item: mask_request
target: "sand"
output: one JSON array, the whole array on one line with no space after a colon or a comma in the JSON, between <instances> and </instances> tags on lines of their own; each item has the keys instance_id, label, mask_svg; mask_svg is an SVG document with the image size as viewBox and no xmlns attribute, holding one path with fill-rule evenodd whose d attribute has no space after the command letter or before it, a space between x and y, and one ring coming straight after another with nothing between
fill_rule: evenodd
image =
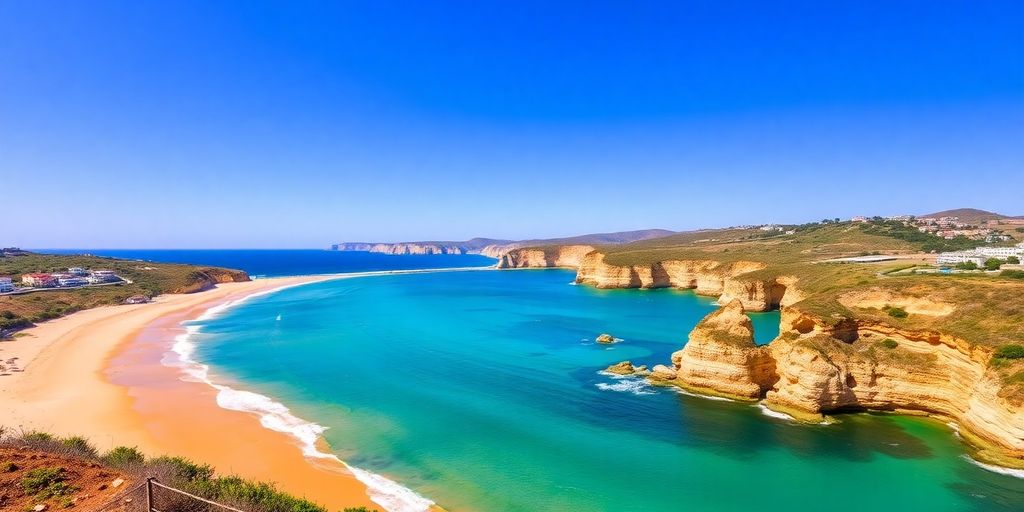
<instances>
[{"instance_id":1,"label":"sand","mask_svg":"<svg viewBox=\"0 0 1024 512\"><path fill-rule=\"evenodd\" d=\"M194 294L161 296L150 304L101 307L84 311L25 330L12 341L0 342L0 360L16 359L15 366L21 370L0 377L0 426L11 429L40 430L59 435L82 435L103 450L119 445L136 446L148 455L176 454L215 466L220 473L277 482L281 489L313 500L333 510L351 506L381 507L371 502L366 487L340 463L330 460L312 460L303 456L296 441L288 435L263 428L255 415L218 408L214 389L203 383L183 381L178 370L159 364L180 328L181 321L197 317L209 307L275 288L329 279L325 276L305 276L220 284L214 289Z\"/></svg>"}]
</instances>

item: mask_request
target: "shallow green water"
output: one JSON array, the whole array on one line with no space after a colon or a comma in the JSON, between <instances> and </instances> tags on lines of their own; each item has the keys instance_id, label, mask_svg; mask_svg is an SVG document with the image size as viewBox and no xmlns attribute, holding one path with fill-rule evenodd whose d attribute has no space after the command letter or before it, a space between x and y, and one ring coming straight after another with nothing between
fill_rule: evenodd
<instances>
[{"instance_id":1,"label":"shallow green water","mask_svg":"<svg viewBox=\"0 0 1024 512\"><path fill-rule=\"evenodd\" d=\"M198 359L210 363L216 373L286 404L295 415L330 428L324 435L339 456L355 466L386 475L451 510L524 511L572 511L925 510L929 511L1024 510L1024 481L978 468L962 457L962 447L948 427L922 419L850 414L832 426L803 426L767 416L751 405L693 397L598 373L604 366L626 359L645 364L666 363L698 320L715 308L710 299L679 291L598 290L571 284L571 271L540 271L443 273L360 278L294 288L250 301L206 323L198 336ZM754 314L759 341L771 340L778 328L778 314ZM591 341L604 331L626 340L609 348Z\"/></svg>"}]
</instances>

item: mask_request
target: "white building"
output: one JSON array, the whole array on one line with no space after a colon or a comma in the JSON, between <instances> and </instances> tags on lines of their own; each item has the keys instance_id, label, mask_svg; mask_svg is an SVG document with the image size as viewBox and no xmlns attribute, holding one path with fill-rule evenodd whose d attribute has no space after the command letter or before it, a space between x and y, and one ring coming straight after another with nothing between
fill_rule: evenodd
<instances>
[{"instance_id":1,"label":"white building","mask_svg":"<svg viewBox=\"0 0 1024 512\"><path fill-rule=\"evenodd\" d=\"M6 293L11 292L15 290L11 277L0 277L0 293Z\"/></svg>"},{"instance_id":2,"label":"white building","mask_svg":"<svg viewBox=\"0 0 1024 512\"><path fill-rule=\"evenodd\" d=\"M74 276L61 276L57 278L58 286L63 287L71 287L84 286L90 282L85 278Z\"/></svg>"},{"instance_id":3,"label":"white building","mask_svg":"<svg viewBox=\"0 0 1024 512\"><path fill-rule=\"evenodd\" d=\"M1005 259L1009 257L1024 257L1024 247L1016 246L1018 247L979 247L975 249L974 253L978 255L993 258Z\"/></svg>"},{"instance_id":4,"label":"white building","mask_svg":"<svg viewBox=\"0 0 1024 512\"><path fill-rule=\"evenodd\" d=\"M93 270L87 278L90 283L99 283L120 281L120 278L111 270Z\"/></svg>"},{"instance_id":5,"label":"white building","mask_svg":"<svg viewBox=\"0 0 1024 512\"><path fill-rule=\"evenodd\" d=\"M984 265L987 257L978 255L972 251L959 251L957 252L952 252L942 253L937 256L936 264L941 266L945 265L949 266L961 263L973 262L980 267Z\"/></svg>"}]
</instances>

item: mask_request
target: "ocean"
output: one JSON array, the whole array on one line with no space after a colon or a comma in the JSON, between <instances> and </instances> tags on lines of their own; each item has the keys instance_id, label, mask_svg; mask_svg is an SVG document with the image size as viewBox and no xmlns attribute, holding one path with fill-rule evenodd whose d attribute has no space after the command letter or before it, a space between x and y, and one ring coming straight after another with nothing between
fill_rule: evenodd
<instances>
[{"instance_id":1,"label":"ocean","mask_svg":"<svg viewBox=\"0 0 1024 512\"><path fill-rule=\"evenodd\" d=\"M749 404L687 395L675 389L651 387L640 379L603 374L602 369L623 359L646 365L663 364L685 343L688 331L715 307L712 299L677 290L601 290L572 284L574 273L566 270L484 270L371 276L292 287L219 309L190 324L175 349L209 368L208 379L227 386L218 398L226 407L260 412L266 425L293 433L313 455L324 449L369 475L383 475L409 489L393 488L392 510L415 510L429 499L454 512L470 511L803 511L924 510L933 511L1024 511L1024 480L986 470L970 461L952 427L927 419L873 414L847 414L831 425L800 425ZM487 265L494 260L454 256L428 263L423 257L336 253L313 256L276 253L188 251L189 262L223 265L269 275L334 272ZM778 333L779 313L752 313L757 341L764 344ZM593 342L603 332L624 340L610 347ZM316 446L312 441L319 433L330 447ZM187 260L178 252L159 261Z\"/></svg>"}]
</instances>

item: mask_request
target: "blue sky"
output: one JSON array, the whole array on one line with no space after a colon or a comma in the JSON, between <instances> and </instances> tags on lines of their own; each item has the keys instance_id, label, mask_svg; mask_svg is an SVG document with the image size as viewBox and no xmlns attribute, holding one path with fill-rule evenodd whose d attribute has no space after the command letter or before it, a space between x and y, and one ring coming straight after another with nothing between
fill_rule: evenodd
<instances>
[{"instance_id":1,"label":"blue sky","mask_svg":"<svg viewBox=\"0 0 1024 512\"><path fill-rule=\"evenodd\" d=\"M1024 5L1019 2L503 2L107 2L0 1L0 243L34 247L320 247L341 240L461 239L476 236L524 238L655 227L679 229L768 222L795 222L860 214L922 213L964 205L1024 216Z\"/></svg>"}]
</instances>

